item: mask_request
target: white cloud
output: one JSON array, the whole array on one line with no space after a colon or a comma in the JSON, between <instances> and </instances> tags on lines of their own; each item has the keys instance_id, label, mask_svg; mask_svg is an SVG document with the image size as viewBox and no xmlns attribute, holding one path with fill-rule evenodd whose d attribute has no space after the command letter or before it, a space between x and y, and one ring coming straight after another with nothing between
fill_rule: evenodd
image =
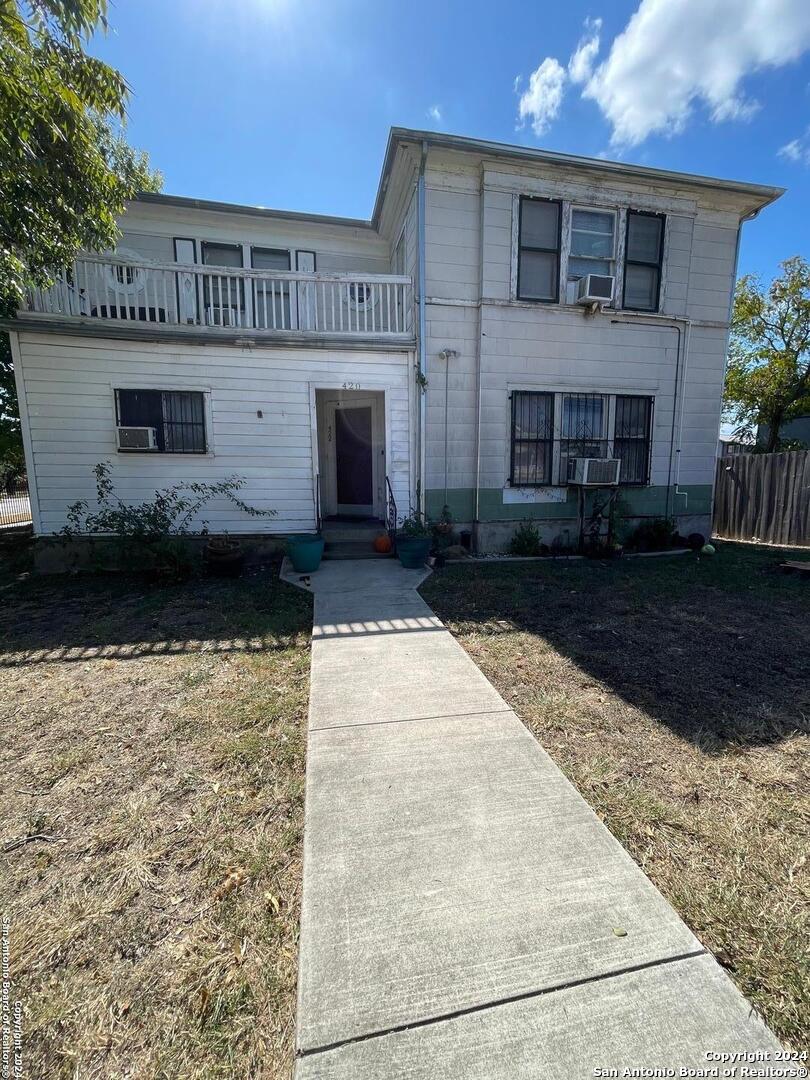
<instances>
[{"instance_id":1,"label":"white cloud","mask_svg":"<svg viewBox=\"0 0 810 1080\"><path fill-rule=\"evenodd\" d=\"M583 90L583 96L595 101L612 127L613 146L635 146L653 133L674 134L683 130L698 102L707 106L714 122L749 118L759 105L742 94L739 86L745 76L760 69L779 66L798 58L810 45L810 3L806 0L644 0L614 43L606 60L594 70Z\"/></svg>"},{"instance_id":2,"label":"white cloud","mask_svg":"<svg viewBox=\"0 0 810 1080\"><path fill-rule=\"evenodd\" d=\"M429 119L437 123L442 122L442 113L441 106L437 104L432 104L427 110L426 114Z\"/></svg>"},{"instance_id":3,"label":"white cloud","mask_svg":"<svg viewBox=\"0 0 810 1080\"><path fill-rule=\"evenodd\" d=\"M529 120L536 135L542 135L559 113L563 98L567 76L565 70L555 58L547 57L530 76L528 87L519 99L518 113L520 121L524 123Z\"/></svg>"},{"instance_id":4,"label":"white cloud","mask_svg":"<svg viewBox=\"0 0 810 1080\"><path fill-rule=\"evenodd\" d=\"M584 83L589 80L592 74L594 62L599 51L602 22L601 18L585 20L585 33L580 40L576 49L569 59L568 73L572 82L577 83Z\"/></svg>"},{"instance_id":5,"label":"white cloud","mask_svg":"<svg viewBox=\"0 0 810 1080\"><path fill-rule=\"evenodd\" d=\"M782 157L791 162L801 164L810 165L810 128L803 135L788 142L777 151L778 156Z\"/></svg>"}]
</instances>

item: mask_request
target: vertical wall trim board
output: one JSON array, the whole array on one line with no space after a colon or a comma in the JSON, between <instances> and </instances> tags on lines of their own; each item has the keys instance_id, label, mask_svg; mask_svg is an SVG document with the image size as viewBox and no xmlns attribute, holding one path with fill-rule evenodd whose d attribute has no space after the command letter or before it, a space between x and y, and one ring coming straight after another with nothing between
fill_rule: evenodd
<instances>
[{"instance_id":1,"label":"vertical wall trim board","mask_svg":"<svg viewBox=\"0 0 810 1080\"><path fill-rule=\"evenodd\" d=\"M24 455L26 463L30 506L31 506L33 530L36 536L41 533L41 520L37 484L37 473L31 434L25 384L18 333L10 331L9 336L19 407Z\"/></svg>"}]
</instances>

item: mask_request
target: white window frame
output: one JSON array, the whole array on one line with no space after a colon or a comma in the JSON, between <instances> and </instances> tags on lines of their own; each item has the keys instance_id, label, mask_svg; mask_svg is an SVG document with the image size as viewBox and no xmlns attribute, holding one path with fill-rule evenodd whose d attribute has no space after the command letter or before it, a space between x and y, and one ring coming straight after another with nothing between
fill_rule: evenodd
<instances>
[{"instance_id":1,"label":"white window frame","mask_svg":"<svg viewBox=\"0 0 810 1080\"><path fill-rule=\"evenodd\" d=\"M115 436L118 415L116 395L117 390L149 390L171 392L202 393L203 397L206 446L205 451L183 453L144 451L160 459L197 459L214 457L214 440L212 390L210 386L183 383L179 385L162 383L160 379L148 378L135 379L119 379L109 384L112 426L112 452L118 452ZM138 455L139 451L129 451L126 456Z\"/></svg>"},{"instance_id":2,"label":"white window frame","mask_svg":"<svg viewBox=\"0 0 810 1080\"><path fill-rule=\"evenodd\" d=\"M619 218L618 208L594 205L586 205L571 203L567 217L568 241L566 248L566 257L565 278L566 286L580 279L580 276L572 277L569 267L572 259L591 259L595 262L609 261L611 267L609 274L616 279ZM612 253L608 259L597 259L596 257L575 255L572 250L574 229L573 224L573 214L578 211L587 213L602 214L611 216L613 220L613 238Z\"/></svg>"},{"instance_id":3,"label":"white window frame","mask_svg":"<svg viewBox=\"0 0 810 1080\"><path fill-rule=\"evenodd\" d=\"M568 487L567 478L562 475L561 464L562 457L561 444L564 438L562 433L563 403L566 397L578 394L596 395L606 399L603 415L603 434L599 441L606 441L606 458L614 455L616 408L617 397L636 397L648 399L651 403L647 472L647 479L644 484L634 483L619 486L642 488L652 486L652 467L655 433L655 393L650 389L625 388L591 389L566 387L562 389L545 385L521 384L508 385L506 397L506 414L505 479L504 488L527 492L540 492L551 489L564 489ZM553 400L553 417L551 479L549 485L514 485L510 484L512 452L512 396L513 392L535 392L552 394Z\"/></svg>"},{"instance_id":4,"label":"white window frame","mask_svg":"<svg viewBox=\"0 0 810 1080\"><path fill-rule=\"evenodd\" d=\"M661 261L658 309L647 314L662 313L665 304L670 225L673 211L670 207L658 208L639 200L632 203L605 203L576 201L555 196L552 191L544 188L542 192L529 189L512 193L511 255L510 262L510 302L525 305L542 303L564 307L575 305L574 279L569 274L570 258L588 258L571 254L573 210L599 213L610 213L614 219L614 234L613 253L610 260L614 279L614 297L608 307L614 310L623 310L624 271L628 211L655 214L664 218L663 247ZM520 207L522 197L540 198L561 203L561 238L559 256L559 280L558 299L538 301L523 298L518 295L518 269L520 250Z\"/></svg>"}]
</instances>

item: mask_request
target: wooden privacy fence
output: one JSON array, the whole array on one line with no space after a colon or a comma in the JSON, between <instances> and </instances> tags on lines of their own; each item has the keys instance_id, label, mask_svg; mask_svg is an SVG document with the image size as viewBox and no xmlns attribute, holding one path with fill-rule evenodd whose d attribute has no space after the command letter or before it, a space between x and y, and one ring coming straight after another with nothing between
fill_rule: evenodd
<instances>
[{"instance_id":1,"label":"wooden privacy fence","mask_svg":"<svg viewBox=\"0 0 810 1080\"><path fill-rule=\"evenodd\" d=\"M727 539L754 540L777 545L810 545L810 451L793 451L773 454L741 454L719 459L717 464L713 527L714 534Z\"/></svg>"}]
</instances>

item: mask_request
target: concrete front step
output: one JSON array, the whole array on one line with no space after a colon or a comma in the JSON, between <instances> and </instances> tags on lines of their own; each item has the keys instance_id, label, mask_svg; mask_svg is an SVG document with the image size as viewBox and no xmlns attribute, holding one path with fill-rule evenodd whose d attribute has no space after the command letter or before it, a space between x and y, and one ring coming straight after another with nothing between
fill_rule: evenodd
<instances>
[{"instance_id":1,"label":"concrete front step","mask_svg":"<svg viewBox=\"0 0 810 1080\"><path fill-rule=\"evenodd\" d=\"M391 553L380 553L375 551L373 547L373 540L379 532L375 532L370 538L362 541L328 541L325 545L323 559L328 560L342 559L347 560L370 559L387 559L391 557Z\"/></svg>"},{"instance_id":2,"label":"concrete front step","mask_svg":"<svg viewBox=\"0 0 810 1080\"><path fill-rule=\"evenodd\" d=\"M365 520L353 521L348 520L338 521L324 521L321 531L326 543L337 542L364 542L368 540L369 546L379 534L386 531L384 523L379 520Z\"/></svg>"}]
</instances>

